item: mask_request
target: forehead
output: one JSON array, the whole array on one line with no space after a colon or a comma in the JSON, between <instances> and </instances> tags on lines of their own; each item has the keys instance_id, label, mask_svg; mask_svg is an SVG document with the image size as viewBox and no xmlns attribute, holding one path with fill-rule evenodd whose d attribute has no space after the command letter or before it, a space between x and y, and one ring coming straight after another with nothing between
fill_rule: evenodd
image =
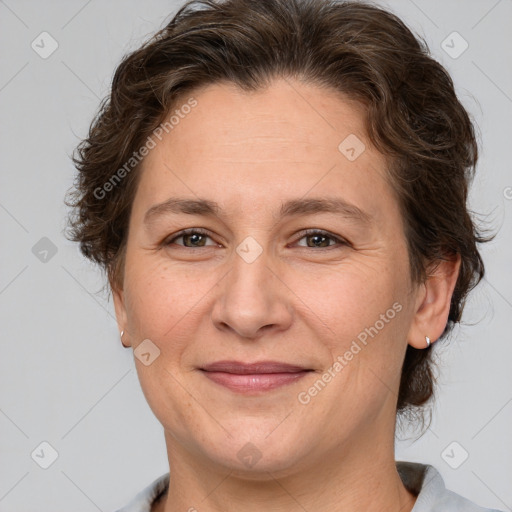
<instances>
[{"instance_id":1,"label":"forehead","mask_svg":"<svg viewBox=\"0 0 512 512\"><path fill-rule=\"evenodd\" d=\"M369 211L376 209L368 195L375 195L380 201L391 198L386 178L386 162L384 157L370 145L365 132L363 107L332 90L281 78L266 88L251 92L243 91L234 85L226 83L213 84L185 95L173 106L173 125L146 157L143 163L138 195L153 203L164 201L171 195L211 198L220 203L232 201L271 199L295 199L311 192L313 196L324 195L337 191L348 201L366 205ZM193 108L183 107L192 104Z\"/></svg>"},{"instance_id":2,"label":"forehead","mask_svg":"<svg viewBox=\"0 0 512 512\"><path fill-rule=\"evenodd\" d=\"M192 162L196 156L208 155L213 158L238 156L245 162L244 155L251 157L260 149L267 151L258 155L260 161L269 161L277 156L280 160L298 155L303 158L309 154L312 160L317 159L319 150L338 157L338 145L347 135L356 134L361 138L365 138L365 130L362 106L333 90L288 79L277 79L267 87L253 91L244 91L231 83L212 84L181 98L173 108L179 110L192 95L197 103L193 110L181 120L173 130L174 148L179 151L179 146L184 143L191 144L191 134L199 142L194 153L187 156Z\"/></svg>"}]
</instances>

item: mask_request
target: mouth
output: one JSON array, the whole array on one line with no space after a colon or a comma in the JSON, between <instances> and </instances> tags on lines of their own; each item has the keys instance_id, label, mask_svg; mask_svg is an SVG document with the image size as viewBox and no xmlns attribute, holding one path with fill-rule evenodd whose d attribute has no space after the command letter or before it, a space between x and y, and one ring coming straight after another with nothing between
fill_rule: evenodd
<instances>
[{"instance_id":1,"label":"mouth","mask_svg":"<svg viewBox=\"0 0 512 512\"><path fill-rule=\"evenodd\" d=\"M208 379L237 393L252 394L257 394L261 392L268 391L297 382L310 372L315 370L308 368L281 362L269 361L250 363L244 363L236 361L219 361L201 367L200 370Z\"/></svg>"}]
</instances>

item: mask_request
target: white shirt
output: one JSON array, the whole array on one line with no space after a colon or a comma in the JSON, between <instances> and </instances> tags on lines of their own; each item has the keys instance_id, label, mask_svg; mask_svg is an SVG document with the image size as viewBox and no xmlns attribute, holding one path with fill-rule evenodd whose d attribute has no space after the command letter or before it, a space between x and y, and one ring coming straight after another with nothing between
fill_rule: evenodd
<instances>
[{"instance_id":1,"label":"white shirt","mask_svg":"<svg viewBox=\"0 0 512 512\"><path fill-rule=\"evenodd\" d=\"M446 489L444 482L440 474L433 466L411 462L397 461L396 464L398 472L406 488L418 496L412 512L501 512L495 509L482 508L459 495ZM139 493L135 497L129 504L115 512L150 512L152 505L156 498L167 491L169 480L169 473L160 477Z\"/></svg>"}]
</instances>

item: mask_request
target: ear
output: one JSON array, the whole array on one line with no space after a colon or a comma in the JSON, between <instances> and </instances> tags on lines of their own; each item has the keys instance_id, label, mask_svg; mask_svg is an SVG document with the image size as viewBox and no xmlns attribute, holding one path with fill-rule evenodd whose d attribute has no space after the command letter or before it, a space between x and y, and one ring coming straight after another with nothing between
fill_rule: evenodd
<instances>
[{"instance_id":1,"label":"ear","mask_svg":"<svg viewBox=\"0 0 512 512\"><path fill-rule=\"evenodd\" d=\"M408 343L415 348L420 349L427 347L426 336L428 336L433 344L441 336L446 326L450 310L451 300L459 273L461 261L460 255L458 254L449 259L436 262L427 279L418 289L415 315L408 336Z\"/></svg>"},{"instance_id":2,"label":"ear","mask_svg":"<svg viewBox=\"0 0 512 512\"><path fill-rule=\"evenodd\" d=\"M123 346L127 347L131 346L131 343L129 334L127 331L127 317L125 305L124 292L123 288L121 287L112 280L111 279L110 284L112 293L115 311L118 327L120 333L124 331L121 341Z\"/></svg>"}]
</instances>

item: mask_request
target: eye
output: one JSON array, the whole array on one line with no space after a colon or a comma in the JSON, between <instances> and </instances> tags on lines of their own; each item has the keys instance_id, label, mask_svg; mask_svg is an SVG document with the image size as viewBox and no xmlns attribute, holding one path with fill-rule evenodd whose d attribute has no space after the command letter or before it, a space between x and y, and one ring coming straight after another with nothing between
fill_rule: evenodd
<instances>
[{"instance_id":1,"label":"eye","mask_svg":"<svg viewBox=\"0 0 512 512\"><path fill-rule=\"evenodd\" d=\"M211 239L207 231L200 228L190 228L180 232L164 242L165 245L169 245L173 244L185 247L186 248L193 248L209 246L218 246L218 244L214 242L209 244L206 243L207 239ZM182 243L178 243L179 239Z\"/></svg>"},{"instance_id":2,"label":"eye","mask_svg":"<svg viewBox=\"0 0 512 512\"><path fill-rule=\"evenodd\" d=\"M196 248L214 246L219 246L219 244L213 241L207 231L201 228L191 228L181 231L163 242L165 246L174 245L181 246L185 248ZM297 240L296 245L309 248L327 248L339 245L346 246L351 244L341 238L323 230L313 229L308 229L299 234L303 235ZM306 240L306 243L298 243L303 240ZM212 242L207 244L208 239Z\"/></svg>"},{"instance_id":3,"label":"eye","mask_svg":"<svg viewBox=\"0 0 512 512\"><path fill-rule=\"evenodd\" d=\"M297 245L304 247L313 248L326 248L331 247L335 245L350 245L346 241L330 233L323 230L310 229L305 231L301 233L303 235L298 240L298 242L305 239L306 241L306 245L298 243Z\"/></svg>"}]
</instances>

